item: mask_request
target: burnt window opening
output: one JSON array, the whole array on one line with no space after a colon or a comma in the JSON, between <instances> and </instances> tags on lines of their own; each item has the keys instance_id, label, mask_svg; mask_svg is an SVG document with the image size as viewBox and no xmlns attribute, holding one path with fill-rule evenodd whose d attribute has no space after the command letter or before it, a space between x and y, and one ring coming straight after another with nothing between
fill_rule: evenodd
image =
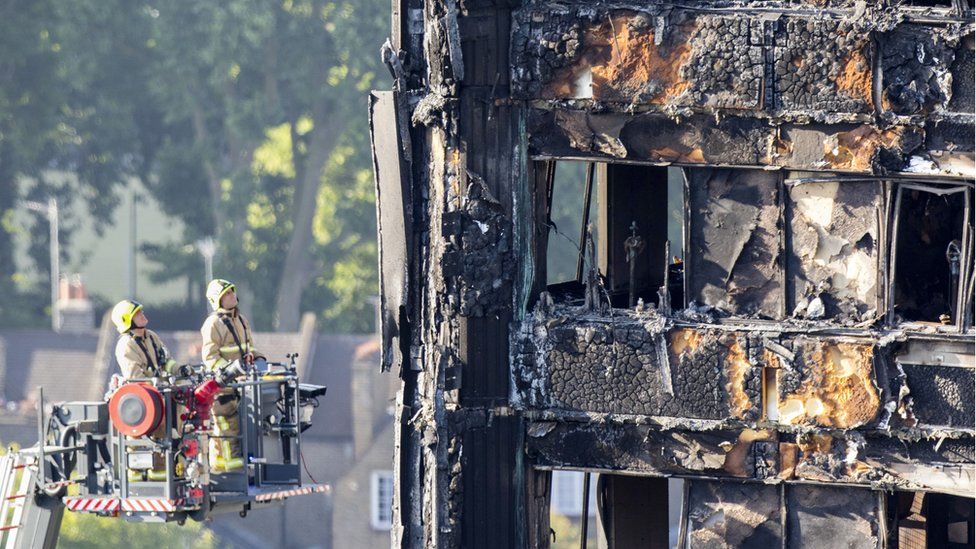
<instances>
[{"instance_id":1,"label":"burnt window opening","mask_svg":"<svg viewBox=\"0 0 976 549\"><path fill-rule=\"evenodd\" d=\"M913 492L894 492L887 496L888 545L900 549L918 549L937 548L958 549L974 547L974 505L976 501L972 498L935 493Z\"/></svg>"},{"instance_id":2,"label":"burnt window opening","mask_svg":"<svg viewBox=\"0 0 976 549\"><path fill-rule=\"evenodd\" d=\"M672 308L683 308L684 202L684 177L680 168L616 164L608 164L597 167L597 184L599 200L598 244L600 272L604 277L607 296L614 307L628 307L640 300L649 305L659 306L659 290L667 282Z\"/></svg>"},{"instance_id":3,"label":"burnt window opening","mask_svg":"<svg viewBox=\"0 0 976 549\"><path fill-rule=\"evenodd\" d=\"M587 479L583 471L555 470L551 474L549 501L549 514L550 528L556 542L555 547L580 547L580 541L585 532L587 541L586 547L598 547L597 474L590 474Z\"/></svg>"},{"instance_id":4,"label":"burnt window opening","mask_svg":"<svg viewBox=\"0 0 976 549\"><path fill-rule=\"evenodd\" d=\"M616 307L629 307L631 275L629 255L634 257L634 301L641 298L646 304L657 306L659 289L665 282L665 264L672 308L682 308L683 301L684 176L679 168L589 163L573 161L557 161L537 163L546 181L546 288L556 301L577 304L583 303L588 269L593 266L598 270L600 301ZM588 249L588 233L593 249ZM669 258L665 260L666 246Z\"/></svg>"},{"instance_id":5,"label":"burnt window opening","mask_svg":"<svg viewBox=\"0 0 976 549\"><path fill-rule=\"evenodd\" d=\"M595 164L573 161L556 161L541 164L550 172L546 174L548 178L548 234L546 260L546 283L552 293L582 296L581 267L588 259L581 255L587 227L592 227L595 240L597 236L594 180Z\"/></svg>"},{"instance_id":6,"label":"burnt window opening","mask_svg":"<svg viewBox=\"0 0 976 549\"><path fill-rule=\"evenodd\" d=\"M956 0L908 0L905 5L916 7L920 7L929 8L933 7L938 8L953 8Z\"/></svg>"},{"instance_id":7,"label":"burnt window opening","mask_svg":"<svg viewBox=\"0 0 976 549\"><path fill-rule=\"evenodd\" d=\"M963 239L972 239L971 216L971 191L965 187L941 188L910 184L901 184L896 195L896 210L893 258L894 267L891 286L892 294L892 321L936 323L949 325L958 323L958 309L968 291L972 260L972 254L966 249L970 244Z\"/></svg>"},{"instance_id":8,"label":"burnt window opening","mask_svg":"<svg viewBox=\"0 0 976 549\"><path fill-rule=\"evenodd\" d=\"M763 170L698 168L686 169L688 177L688 220L687 301L711 307L731 316L767 318L783 318L785 307L783 295L782 220L781 174Z\"/></svg>"},{"instance_id":9,"label":"burnt window opening","mask_svg":"<svg viewBox=\"0 0 976 549\"><path fill-rule=\"evenodd\" d=\"M634 547L663 548L677 546L685 491L685 481L671 478L604 474L590 474L589 495L586 508L587 519L586 544L581 543L584 508L584 473L577 471L553 471L550 496L550 527L555 539L554 547L578 547L618 549ZM566 500L562 494L567 489L573 490L577 497ZM575 505L577 510L564 509L566 504ZM571 484L565 485L567 480L572 480Z\"/></svg>"}]
</instances>

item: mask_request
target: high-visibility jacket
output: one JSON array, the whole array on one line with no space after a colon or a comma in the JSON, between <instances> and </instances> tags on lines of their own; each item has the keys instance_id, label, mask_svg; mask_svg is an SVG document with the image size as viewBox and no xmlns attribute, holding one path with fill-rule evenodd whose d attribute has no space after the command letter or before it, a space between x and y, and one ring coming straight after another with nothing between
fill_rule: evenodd
<instances>
[{"instance_id":1,"label":"high-visibility jacket","mask_svg":"<svg viewBox=\"0 0 976 549\"><path fill-rule=\"evenodd\" d=\"M246 318L236 308L231 310L219 309L208 316L201 329L203 343L202 350L202 358L205 365L209 370L217 370L251 352L256 358L264 356L254 349L250 325Z\"/></svg>"},{"instance_id":2,"label":"high-visibility jacket","mask_svg":"<svg viewBox=\"0 0 976 549\"><path fill-rule=\"evenodd\" d=\"M136 335L134 330L124 333L119 337L115 352L116 358L122 374L125 379L140 378L149 378L172 373L176 363L157 334L146 328L144 337Z\"/></svg>"}]
</instances>

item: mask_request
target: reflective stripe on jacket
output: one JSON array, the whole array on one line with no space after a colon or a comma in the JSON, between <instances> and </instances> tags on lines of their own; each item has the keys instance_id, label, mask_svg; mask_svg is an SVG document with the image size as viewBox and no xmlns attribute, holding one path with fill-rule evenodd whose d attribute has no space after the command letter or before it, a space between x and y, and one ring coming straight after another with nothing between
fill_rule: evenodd
<instances>
[{"instance_id":1,"label":"reflective stripe on jacket","mask_svg":"<svg viewBox=\"0 0 976 549\"><path fill-rule=\"evenodd\" d=\"M250 324L245 317L236 310L218 309L207 318L201 329L203 343L202 350L202 360L209 370L218 369L250 352L257 357L261 356L254 348Z\"/></svg>"},{"instance_id":2,"label":"reflective stripe on jacket","mask_svg":"<svg viewBox=\"0 0 976 549\"><path fill-rule=\"evenodd\" d=\"M135 336L134 331L126 332L120 336L116 346L115 355L124 379L155 377L164 373L171 373L175 363L167 349L157 334L151 330L145 329L145 337Z\"/></svg>"}]
</instances>

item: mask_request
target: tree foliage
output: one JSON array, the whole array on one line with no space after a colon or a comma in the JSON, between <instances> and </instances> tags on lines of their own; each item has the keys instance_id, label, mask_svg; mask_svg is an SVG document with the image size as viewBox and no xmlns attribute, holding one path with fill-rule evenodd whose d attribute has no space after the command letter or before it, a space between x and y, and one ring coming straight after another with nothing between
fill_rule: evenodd
<instances>
[{"instance_id":1,"label":"tree foliage","mask_svg":"<svg viewBox=\"0 0 976 549\"><path fill-rule=\"evenodd\" d=\"M218 547L213 533L203 528L201 524L188 521L182 526L176 524L140 523L127 522L120 518L112 519L81 513L65 512L61 527L58 547L64 549L100 549L106 547L120 547L150 549L164 547L180 547L198 549L209 549Z\"/></svg>"},{"instance_id":2,"label":"tree foliage","mask_svg":"<svg viewBox=\"0 0 976 549\"><path fill-rule=\"evenodd\" d=\"M550 545L551 549L575 549L581 546L582 527L580 519L571 519L553 511L550 515L550 522L551 534L553 538ZM591 516L588 524L587 547L597 547L597 531L595 518Z\"/></svg>"},{"instance_id":3,"label":"tree foliage","mask_svg":"<svg viewBox=\"0 0 976 549\"><path fill-rule=\"evenodd\" d=\"M0 291L44 293L40 288L17 287L10 242L16 229L4 223L19 199L37 199L61 192L63 200L85 200L91 215L106 222L119 202L118 191L128 178L139 178L166 214L181 219L184 230L170 245L146 246L141 252L156 265L155 282L200 278L203 263L192 244L206 235L218 239L215 274L235 281L248 301L257 328L294 328L302 311L315 311L335 330L366 330L373 315L366 298L376 292L375 229L366 116L366 94L382 72L377 52L388 25L388 5L378 0L333 1L325 0L173 0L151 4L114 0L11 0L0 5ZM46 273L46 237L33 239L32 252L38 272ZM52 182L50 172L69 172L78 183L73 187ZM32 180L27 196L17 196L15 181Z\"/></svg>"}]
</instances>

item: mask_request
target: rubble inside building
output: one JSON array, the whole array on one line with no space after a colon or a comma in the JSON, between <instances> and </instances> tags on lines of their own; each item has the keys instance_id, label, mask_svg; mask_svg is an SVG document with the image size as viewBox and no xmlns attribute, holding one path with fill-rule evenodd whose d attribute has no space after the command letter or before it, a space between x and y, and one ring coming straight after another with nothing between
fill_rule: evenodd
<instances>
[{"instance_id":1,"label":"rubble inside building","mask_svg":"<svg viewBox=\"0 0 976 549\"><path fill-rule=\"evenodd\" d=\"M582 471L595 482L599 547L974 547L976 401L974 177L974 11L968 0L741 0L658 2L491 0L395 0L391 38L381 53L395 81L393 91L372 92L370 107L379 230L384 367L402 379L397 406L393 543L399 547L550 547L553 471ZM680 507L676 528L666 520L671 506ZM677 498L668 479L681 481Z\"/></svg>"}]
</instances>

